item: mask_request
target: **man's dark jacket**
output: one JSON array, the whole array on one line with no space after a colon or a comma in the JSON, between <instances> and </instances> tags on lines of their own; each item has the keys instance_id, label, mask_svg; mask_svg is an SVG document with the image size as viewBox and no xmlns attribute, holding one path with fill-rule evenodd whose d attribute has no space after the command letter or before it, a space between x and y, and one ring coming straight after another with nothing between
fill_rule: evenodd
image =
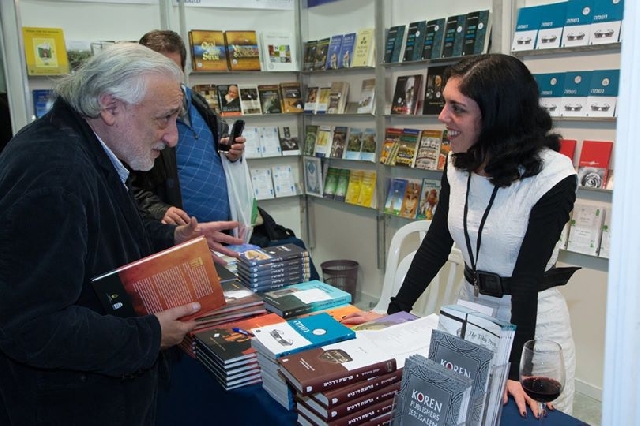
<instances>
[{"instance_id":1,"label":"man's dark jacket","mask_svg":"<svg viewBox=\"0 0 640 426\"><path fill-rule=\"evenodd\" d=\"M143 212L158 220L162 219L169 207L173 206L183 209L183 205L178 174L175 148L167 148L161 151L161 155L155 160L154 167L148 172L132 172L132 190L139 205ZM219 139L223 133L227 131L227 127L221 119L209 108L205 99L197 93L192 91L192 102L194 106L206 122L213 135L215 151L217 151Z\"/></svg>"},{"instance_id":2,"label":"man's dark jacket","mask_svg":"<svg viewBox=\"0 0 640 426\"><path fill-rule=\"evenodd\" d=\"M161 332L159 322L154 315L124 319L106 314L90 284L91 278L172 245L174 227L156 222L143 223L134 202L95 135L86 122L65 103L59 99L47 115L22 130L8 145L0 157L0 425L150 425L154 424Z\"/></svg>"}]
</instances>

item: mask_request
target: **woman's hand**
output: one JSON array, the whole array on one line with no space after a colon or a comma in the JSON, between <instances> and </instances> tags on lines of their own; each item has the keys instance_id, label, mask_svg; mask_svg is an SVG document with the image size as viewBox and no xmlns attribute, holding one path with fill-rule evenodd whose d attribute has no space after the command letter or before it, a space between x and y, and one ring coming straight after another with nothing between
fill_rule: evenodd
<instances>
[{"instance_id":1,"label":"woman's hand","mask_svg":"<svg viewBox=\"0 0 640 426\"><path fill-rule=\"evenodd\" d=\"M366 312L361 312L349 314L344 317L341 321L342 324L347 325L359 325L372 320L380 318L387 314L382 314L371 311Z\"/></svg>"},{"instance_id":2,"label":"woman's hand","mask_svg":"<svg viewBox=\"0 0 640 426\"><path fill-rule=\"evenodd\" d=\"M508 396L512 395L518 408L519 413L522 417L526 417L527 413L527 405L529 406L535 418L539 418L538 407L538 402L528 396L523 389L520 381L508 380L503 399L503 403L506 404L508 400ZM553 410L554 408L552 403L547 403L546 406L548 410Z\"/></svg>"}]
</instances>

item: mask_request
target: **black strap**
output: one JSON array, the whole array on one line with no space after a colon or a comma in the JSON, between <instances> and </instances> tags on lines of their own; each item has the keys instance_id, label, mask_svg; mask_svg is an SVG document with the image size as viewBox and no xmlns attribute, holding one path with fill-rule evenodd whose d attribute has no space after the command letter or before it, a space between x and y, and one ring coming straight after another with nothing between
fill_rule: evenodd
<instances>
[{"instance_id":1,"label":"black strap","mask_svg":"<svg viewBox=\"0 0 640 426\"><path fill-rule=\"evenodd\" d=\"M554 267L546 271L538 287L538 292L540 292L556 286L565 285L574 273L582 267L562 267L558 268ZM483 277L483 272L480 272L476 275L468 265L465 265L464 275L466 280L473 284L473 279L478 277L478 284L480 293L485 294L484 282ZM498 277L503 295L512 295L512 286L514 281L512 277Z\"/></svg>"}]
</instances>

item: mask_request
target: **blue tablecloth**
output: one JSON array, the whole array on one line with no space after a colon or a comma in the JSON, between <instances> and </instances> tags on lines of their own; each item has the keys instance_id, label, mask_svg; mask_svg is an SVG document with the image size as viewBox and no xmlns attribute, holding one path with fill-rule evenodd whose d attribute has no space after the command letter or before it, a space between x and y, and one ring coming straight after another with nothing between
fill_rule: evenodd
<instances>
[{"instance_id":1,"label":"blue tablecloth","mask_svg":"<svg viewBox=\"0 0 640 426\"><path fill-rule=\"evenodd\" d=\"M202 425L231 426L284 426L296 424L296 413L287 411L270 397L262 388L260 384L227 391L220 386L209 372L204 369L197 361L187 356L183 355L171 365L171 382L167 388L161 388L159 395L157 426L177 426L181 425L198 426ZM537 425L537 421L530 412L526 419L520 417L515 402L511 400L503 409L501 421L502 426L519 425ZM558 411L550 411L545 421L545 426L572 426L585 425L585 423Z\"/></svg>"}]
</instances>

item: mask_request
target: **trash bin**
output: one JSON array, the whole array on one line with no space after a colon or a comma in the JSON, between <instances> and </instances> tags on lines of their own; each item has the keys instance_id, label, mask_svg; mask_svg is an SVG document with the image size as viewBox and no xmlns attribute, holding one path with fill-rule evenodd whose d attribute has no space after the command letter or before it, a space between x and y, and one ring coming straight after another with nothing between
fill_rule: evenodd
<instances>
[{"instance_id":1,"label":"trash bin","mask_svg":"<svg viewBox=\"0 0 640 426\"><path fill-rule=\"evenodd\" d=\"M321 266L323 277L323 282L350 293L352 298L352 304L355 300L358 278L358 262L351 260L330 260L322 263Z\"/></svg>"}]
</instances>

